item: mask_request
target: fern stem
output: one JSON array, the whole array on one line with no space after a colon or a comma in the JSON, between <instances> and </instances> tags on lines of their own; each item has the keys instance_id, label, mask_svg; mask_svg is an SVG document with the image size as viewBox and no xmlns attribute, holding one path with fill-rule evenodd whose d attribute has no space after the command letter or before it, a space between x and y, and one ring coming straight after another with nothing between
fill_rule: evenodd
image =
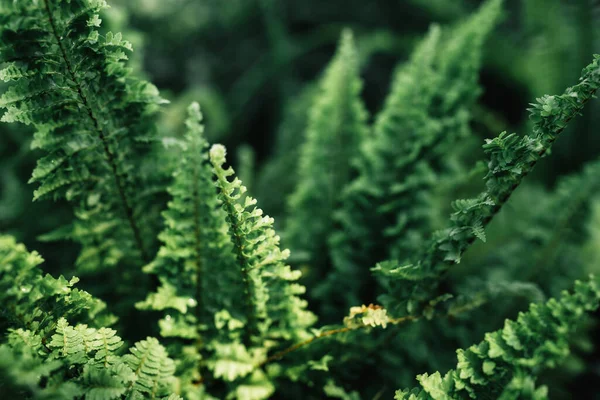
<instances>
[{"instance_id":1,"label":"fern stem","mask_svg":"<svg viewBox=\"0 0 600 400\"><path fill-rule=\"evenodd\" d=\"M141 359L139 359L139 364L135 371L133 373L136 379L132 379L128 387L128 392L131 393L137 380L137 379L141 373L142 369L145 364L148 357L148 354L150 350L146 350Z\"/></svg>"},{"instance_id":2,"label":"fern stem","mask_svg":"<svg viewBox=\"0 0 600 400\"><path fill-rule=\"evenodd\" d=\"M200 322L200 313L203 307L203 303L202 299L203 295L202 285L203 279L203 266L201 254L202 254L201 247L201 233L200 220L198 174L198 167L195 163L192 168L193 179L192 188L193 209L194 217L194 245L196 269L196 298L197 304L196 311L196 316Z\"/></svg>"},{"instance_id":3,"label":"fern stem","mask_svg":"<svg viewBox=\"0 0 600 400\"><path fill-rule=\"evenodd\" d=\"M286 355L313 343L321 339L343 333L361 330L372 326L363 324L357 326L345 327L328 330L303 341L297 343L287 348L276 353L257 364L255 368L260 368L267 364L280 359ZM481 306L489 301L489 298L480 298L476 300L465 304L459 307L449 308L441 317L453 318L459 315L470 311ZM386 324L397 326L410 322L415 322L425 318L425 314L417 314L394 318L390 318Z\"/></svg>"},{"instance_id":4,"label":"fern stem","mask_svg":"<svg viewBox=\"0 0 600 400\"><path fill-rule=\"evenodd\" d=\"M295 344L272 355L256 365L256 368L260 368L269 363L280 359L286 355L306 346L320 339L339 334L363 329L372 326L368 325L359 325L361 326L346 327L329 330L323 332L310 338ZM420 315L411 315L403 317L388 320L388 324L395 325L399 325L404 323L418 321L424 317Z\"/></svg>"},{"instance_id":5,"label":"fern stem","mask_svg":"<svg viewBox=\"0 0 600 400\"><path fill-rule=\"evenodd\" d=\"M144 246L138 225L134 218L133 209L125 192L124 184L119 174L114 154L109 147L106 135L91 107L89 101L85 95L81 84L73 70L72 66L59 34L53 17L53 13L48 0L44 0L45 9L52 32L54 38L57 43L70 78L74 83L79 98L87 113L102 144L107 161L111 168L112 173L121 203L126 216L133 233L135 242L144 263L150 262L150 257Z\"/></svg>"}]
</instances>

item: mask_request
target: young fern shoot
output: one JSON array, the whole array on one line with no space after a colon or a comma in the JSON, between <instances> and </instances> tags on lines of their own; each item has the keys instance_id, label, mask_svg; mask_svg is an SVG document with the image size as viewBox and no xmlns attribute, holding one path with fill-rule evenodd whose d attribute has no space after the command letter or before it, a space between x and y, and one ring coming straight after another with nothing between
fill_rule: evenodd
<instances>
[{"instance_id":1,"label":"young fern shoot","mask_svg":"<svg viewBox=\"0 0 600 400\"><path fill-rule=\"evenodd\" d=\"M273 219L263 215L262 210L255 207L256 200L248 196L243 197L243 203L239 202L246 190L239 178L228 179L235 174L232 168L224 168L226 152L222 145L213 145L210 151L210 159L216 179L215 183L222 208L225 213L233 249L237 262L237 270L243 279L243 303L245 320L242 327L243 332L241 343L237 343L237 354L243 353L242 346L247 349L254 357L242 357L243 370L235 375L245 376L252 371L248 385L237 386L238 397L241 390L251 390L258 399L268 396L272 390L271 384L254 365L267 357L267 350L286 342L309 338L308 328L316 322L314 315L306 310L307 302L299 297L306 289L296 282L301 274L284 263L290 252L279 248L279 237L272 228ZM221 352L220 357L230 357L236 353ZM240 398L245 398L251 394L246 393Z\"/></svg>"},{"instance_id":2,"label":"young fern shoot","mask_svg":"<svg viewBox=\"0 0 600 400\"><path fill-rule=\"evenodd\" d=\"M257 343L262 344L265 340L301 338L307 335L306 329L314 323L314 315L305 310L307 303L297 296L305 292L305 287L293 282L300 278L300 271L294 271L284 262L289 255L289 250L280 250L279 245L279 237L272 228L273 219L264 215L261 209L254 207L257 200L245 196L243 205L237 201L246 190L239 179L228 180L235 173L231 167L224 169L226 151L222 145L213 145L210 151L210 160L213 166L219 198L225 211L231 239L240 270L244 278L245 294L248 298L248 324L246 328L246 340L248 344Z\"/></svg>"}]
</instances>

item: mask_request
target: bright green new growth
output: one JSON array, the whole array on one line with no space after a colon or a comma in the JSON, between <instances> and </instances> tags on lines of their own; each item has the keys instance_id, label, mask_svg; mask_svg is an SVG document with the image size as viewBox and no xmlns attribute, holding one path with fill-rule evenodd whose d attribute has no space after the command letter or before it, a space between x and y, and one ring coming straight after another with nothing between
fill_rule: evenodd
<instances>
[{"instance_id":1,"label":"bright green new growth","mask_svg":"<svg viewBox=\"0 0 600 400\"><path fill-rule=\"evenodd\" d=\"M531 117L535 124L533 135L520 137L503 133L492 140L487 140L484 149L488 157L488 172L486 176L486 189L475 198L455 201L453 205L456 211L452 215L450 228L436 233L421 254L415 254L414 263L400 264L393 261L379 264L373 271L390 278L390 303L407 302L409 311L419 307L422 301L429 301L428 293L432 292L441 276L452 264L460 262L461 256L477 237L485 241L484 228L505 203L524 178L547 152L571 119L580 113L584 106L594 95L600 86L600 56L595 56L594 61L583 70L580 83L567 89L564 94L557 96L544 96L531 108Z\"/></svg>"},{"instance_id":2,"label":"bright green new growth","mask_svg":"<svg viewBox=\"0 0 600 400\"><path fill-rule=\"evenodd\" d=\"M600 299L600 289L593 278L586 282L576 282L573 293L563 292L559 300L551 299L545 304L532 304L528 312L520 313L516 321L507 320L503 329L487 334L484 341L467 349L457 351L458 361L457 367L443 376L438 372L431 374L424 374L417 377L422 388L398 391L395 398L399 400L431 400L492 398L505 400L521 398L520 394L536 400L547 398L547 389L543 387L533 390L533 378L541 367L556 367L569 353L569 338L581 321L585 313L597 310Z\"/></svg>"},{"instance_id":3,"label":"bright green new growth","mask_svg":"<svg viewBox=\"0 0 600 400\"><path fill-rule=\"evenodd\" d=\"M155 260L143 269L156 275L161 284L156 292L149 295L138 307L142 309L160 310L166 315L159 323L162 336L168 340L172 354L180 361L177 371L182 393L191 398L197 397L199 381L204 383L204 391L213 394L213 380L220 379L228 382L229 391L246 390L272 392L272 386L258 371L251 375L258 361L266 356L270 348L288 340L298 340L306 336L306 330L315 320L305 309L307 303L296 296L305 292L303 287L293 282L300 276L283 263L288 254L278 249L278 238L270 227L271 219L264 217L259 209L249 211L238 203L242 190L240 181L229 182L227 178L233 171L223 170L224 148L217 145L212 148L209 161L208 143L203 136L202 118L198 104L194 103L188 109L187 130L180 163L168 192L173 196L164 215L166 229L158 236L163 243ZM248 208L256 202L248 197L243 202ZM215 174L218 181L212 182Z\"/></svg>"},{"instance_id":4,"label":"bright green new growth","mask_svg":"<svg viewBox=\"0 0 600 400\"><path fill-rule=\"evenodd\" d=\"M235 392L239 399L251 398L261 399L270 396L273 390L273 385L256 366L265 360L269 349L289 340L297 341L308 337L308 328L316 322L314 315L306 310L307 302L298 296L306 292L303 286L294 282L300 278L300 273L284 263L289 254L288 250L279 250L279 239L272 227L273 219L264 215L261 209L255 207L256 200L243 194L247 191L238 178L228 179L235 174L231 167L224 169L226 150L222 145L213 145L209 152L219 199L226 216L228 231L237 263L236 272L240 274L243 283L240 292L243 296L239 304L234 305L242 307L242 323L232 320L228 322L229 313L225 314L226 320L219 324L234 330L238 323L242 333L235 343L215 346L216 358L213 365L215 375L232 381L241 376L247 376L246 381L236 387Z\"/></svg>"},{"instance_id":5,"label":"bright green new growth","mask_svg":"<svg viewBox=\"0 0 600 400\"><path fill-rule=\"evenodd\" d=\"M435 227L436 216L432 212L435 187L462 174L451 154L470 133L471 109L481 90L477 83L484 41L497 23L501 8L501 0L491 0L484 4L478 12L458 26L446 31L434 26L413 53L409 61L397 69L391 91L373 127L373 138L364 143L357 161L359 176L345 188L341 211L336 215L339 228L329 241L335 269L322 289L342 300L345 307L372 300L372 294L365 292L369 279L367 266L377 262L386 257L405 257L420 248L429 234Z\"/></svg>"},{"instance_id":6,"label":"bright green new growth","mask_svg":"<svg viewBox=\"0 0 600 400\"><path fill-rule=\"evenodd\" d=\"M72 287L78 279L67 281L62 277L55 279L48 275L43 277L38 267L42 260L38 253L30 253L11 237L0 236L0 300L3 305L3 311L0 315L0 326L4 329L9 325L7 343L0 345L0 378L2 394L20 398L53 399L70 399L84 395L88 399L100 400L149 398L153 399L166 398L172 390L174 368L164 349L155 339L149 338L136 344L126 356L120 356L119 349L124 345L115 330L101 326L113 324L114 318L104 312L105 305L88 293ZM68 321L78 323L71 326Z\"/></svg>"},{"instance_id":7,"label":"bright green new growth","mask_svg":"<svg viewBox=\"0 0 600 400\"><path fill-rule=\"evenodd\" d=\"M333 214L340 204L341 191L354 175L352 161L357 156L359 148L367 136L367 113L361 99L362 82L360 76L358 57L351 31L344 31L340 40L336 54L326 69L320 83L319 93L315 95L308 117L308 123L298 165L298 184L289 199L290 218L286 221L285 240L287 245L307 255L306 261L312 266L315 276L310 277L311 282L317 282L327 274L327 239L334 229Z\"/></svg>"},{"instance_id":8,"label":"bright green new growth","mask_svg":"<svg viewBox=\"0 0 600 400\"><path fill-rule=\"evenodd\" d=\"M279 239L272 227L273 219L264 215L261 209L254 207L257 200L245 196L243 204L237 201L247 191L239 179L228 180L235 173L231 167L224 169L226 151L222 145L214 145L210 151L210 160L213 166L219 198L225 212L234 251L243 280L246 303L246 323L244 340L247 345L263 343L266 339L297 339L306 336L306 328L315 323L312 313L305 311L307 303L297 296L305 292L305 287L293 282L300 278L300 273L284 263L289 254L289 250L279 250Z\"/></svg>"},{"instance_id":9,"label":"bright green new growth","mask_svg":"<svg viewBox=\"0 0 600 400\"><path fill-rule=\"evenodd\" d=\"M65 227L47 238L70 238L83 245L77 264L84 271L96 271L121 264L139 268L150 259L155 220L149 211L155 208L149 195L153 177L146 176L145 163L151 164L149 143L153 138L155 129L152 114L163 101L153 85L132 77L124 61L132 48L120 33L102 35L98 32L101 22L98 13L108 5L105 0L29 0L19 1L1 0L0 5L0 63L4 64L0 77L11 85L0 99L0 107L5 109L2 121L33 125L36 131L32 147L44 150L45 156L39 160L30 182L39 183L33 199L65 197L74 204L76 219L71 227Z\"/></svg>"}]
</instances>

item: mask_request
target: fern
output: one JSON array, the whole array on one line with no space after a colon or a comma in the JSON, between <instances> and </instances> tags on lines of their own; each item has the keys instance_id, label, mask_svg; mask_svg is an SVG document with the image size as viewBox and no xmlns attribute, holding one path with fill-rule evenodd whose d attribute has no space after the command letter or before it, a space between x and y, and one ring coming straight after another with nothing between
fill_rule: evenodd
<instances>
[{"instance_id":1,"label":"fern","mask_svg":"<svg viewBox=\"0 0 600 400\"><path fill-rule=\"evenodd\" d=\"M340 35L339 25L305 25L328 14L308 17L293 1L280 8L266 1L259 9L237 1L225 7L182 1L174 12L159 2L126 2L110 12L104 0L0 0L0 105L3 121L22 124L2 129L0 145L0 230L16 235L0 237L0 397L20 399L126 400L143 399L179 400L295 398L387 398L395 388L410 385L417 371L432 371L418 377L420 388L395 393L401 399L513 398L561 398L588 367L594 327L586 312L598 309L600 291L594 279L556 297L577 278L595 271L598 257L599 161L590 162L577 174L559 178L553 190L529 181L506 203L574 117L581 113L600 85L600 55L583 71L580 83L561 95L541 97L531 110L533 135L519 137L504 133L482 146L488 163L476 163L478 137L519 121L511 115L495 115L495 102L509 92L562 85L564 66L543 66L554 73L552 82L543 82L528 69L538 60L557 60L571 40L561 33L580 35L586 55L590 53L593 17L569 5L564 15L544 22L529 4L524 19L544 37L561 37L550 56L537 54L525 61L513 49L510 68L497 54L484 55L484 43L503 49L514 42L513 34L493 35L502 13L516 8L499 0L486 0L473 15L444 28L434 24L406 61L395 70L390 94L370 127L366 108L377 110L388 58L399 59L414 40L412 29L433 13L447 20L465 12L468 3L439 0L427 6L421 1L362 8L360 22L350 24L358 38L356 47L349 29L343 30L336 53L316 85L298 86L321 65L290 66L290 60L320 59ZM180 54L148 65L175 98L175 104L159 116L162 101L155 87L137 77L175 33L187 47L199 32L221 45L209 29L248 23L253 31L243 31L244 45L228 40L236 55L215 75L211 65L224 59ZM235 147L260 116L260 131L279 125L274 157L266 160L263 147ZM409 34L399 41L386 18L399 12L413 13L420 2L427 11L402 28ZM141 36L128 29L129 12L134 25L150 34L148 58L138 51L130 62L132 44L110 30L123 30L139 47ZM210 146L204 131L204 117L211 132L238 150L237 175L227 163L225 146ZM172 62L188 71L170 81L156 66ZM282 241L276 232L274 219L265 215L247 189L248 184L282 226ZM517 89L495 87L496 74L508 75L523 86ZM276 88L277 97L266 106L253 95ZM41 271L42 258L18 242L33 244L49 259ZM596 157L588 139L585 156L572 158L577 162ZM54 199L51 213L46 203L26 204L32 193L34 200ZM563 21L582 20L583 29L565 28ZM30 193L24 183L37 160ZM231 78L228 67L250 61ZM328 2L314 11L339 9ZM485 175L483 191L473 178ZM449 197L455 210L448 225ZM578 120L588 133L592 113L589 120ZM452 268L473 247L460 268ZM542 370L560 365L557 375ZM352 1L345 6L350 17L355 7ZM281 102L287 110L280 123Z\"/></svg>"},{"instance_id":2,"label":"fern","mask_svg":"<svg viewBox=\"0 0 600 400\"><path fill-rule=\"evenodd\" d=\"M396 72L392 89L384 108L377 117L374 127L374 137L364 145L358 159L359 176L346 188L337 218L340 228L329 241L336 272L328 277L327 283L320 290L339 299L344 308L369 301L368 282L365 265L371 265L383 258L411 254L424 243L424 236L434 228L435 219L430 211L434 189L444 179L449 179L458 173L446 156L449 150L469 134L470 109L478 96L477 75L484 41L495 24L499 14L501 1L488 1L472 18L443 35L439 27L434 26L412 55L410 61Z\"/></svg>"},{"instance_id":3,"label":"fern","mask_svg":"<svg viewBox=\"0 0 600 400\"><path fill-rule=\"evenodd\" d=\"M2 121L34 125L36 131L32 146L42 150L45 155L39 159L30 181L39 184L33 199L65 198L73 204L76 218L72 224L46 236L46 240L67 237L83 245L77 263L81 272L96 272L119 265L131 269L131 279L139 279L141 266L150 260L157 221L151 213L157 206L156 189L160 176L147 176L146 165L152 165L151 142L154 136L154 112L162 101L155 86L133 77L125 63L132 46L118 33L99 34L100 20L98 13L108 6L104 0L82 0L72 1L54 0L13 2L6 0L0 4L0 62L4 63L3 78L11 83L0 99L0 107L5 109Z\"/></svg>"},{"instance_id":4,"label":"fern","mask_svg":"<svg viewBox=\"0 0 600 400\"><path fill-rule=\"evenodd\" d=\"M399 265L394 262L381 263L375 270L391 279L391 296L401 301L408 301L409 310L414 309L431 291L440 276L453 264L459 262L463 253L476 239L474 228L486 226L506 202L514 190L533 167L547 152L567 124L593 96L600 85L600 56L596 56L593 62L584 69L579 84L567 89L562 96L544 96L531 108L531 117L535 123L533 136L518 137L514 134L508 135L504 133L486 143L483 147L489 159L485 190L476 198L456 201L453 205L456 211L452 216L452 227L435 234L416 264Z\"/></svg>"},{"instance_id":5,"label":"fern","mask_svg":"<svg viewBox=\"0 0 600 400\"><path fill-rule=\"evenodd\" d=\"M38 267L43 261L38 253L28 253L23 245L17 244L13 237L0 236L0 293L4 305L1 315L0 326L4 331L7 327L30 330L45 335L56 327L53 326L61 317L90 323L94 322L100 325L109 325L115 322L115 318L106 313L106 304L86 292L72 287L79 280L75 277L68 281L62 276L56 279L48 275L42 276ZM49 314L54 318L46 318Z\"/></svg>"},{"instance_id":6,"label":"fern","mask_svg":"<svg viewBox=\"0 0 600 400\"><path fill-rule=\"evenodd\" d=\"M74 382L60 382L42 387L42 380L49 378L61 365L60 361L48 362L43 362L42 358L38 356L35 349L28 345L22 345L12 348L5 344L0 346L0 389L3 395L9 398L60 399L70 399L81 395L81 391Z\"/></svg>"},{"instance_id":7,"label":"fern","mask_svg":"<svg viewBox=\"0 0 600 400\"><path fill-rule=\"evenodd\" d=\"M304 310L306 303L296 296L304 292L303 286L292 283L299 275L283 263L287 253L278 249L278 238L270 227L271 220L256 209L249 212L241 205L252 206L256 201L246 196L241 204L237 203L243 190L239 179L231 182L226 178L233 172L222 168L224 157L223 148L217 145L212 148L209 162L208 144L203 136L203 128L198 104L192 104L189 109L189 117L186 123L188 131L180 164L169 192L174 197L164 215L167 228L160 236L164 244L159 251L157 257L144 271L158 275L161 286L138 306L143 309L165 310L166 316L160 321L161 333L165 338L172 338L172 348L180 361L178 372L184 392L191 396L198 390L197 382L202 382L209 393L214 389L213 379L233 382L243 377L248 377L244 381L233 384L237 391L247 391L241 387L248 384L259 392L272 385L268 381L259 384L262 378L254 375L256 357L264 357L267 350L282 341L298 339L306 335L306 328L314 322L313 316ZM213 173L217 176L216 189L213 181ZM192 338L196 344L185 343Z\"/></svg>"},{"instance_id":8,"label":"fern","mask_svg":"<svg viewBox=\"0 0 600 400\"><path fill-rule=\"evenodd\" d=\"M333 221L333 214L340 204L340 192L353 176L350 161L357 155L359 147L367 136L367 114L360 98L362 83L359 76L358 59L351 32L347 31L342 34L336 55L328 66L320 83L320 92L315 98L308 116L308 123L298 165L298 185L289 199L290 218L286 222L286 243L298 251L308 254L306 262L312 266L312 283L322 279L327 273L324 263L327 259L327 240L334 228Z\"/></svg>"},{"instance_id":9,"label":"fern","mask_svg":"<svg viewBox=\"0 0 600 400\"><path fill-rule=\"evenodd\" d=\"M546 389L531 390L531 379L541 367L556 367L569 353L567 339L577 326L584 313L597 310L600 299L600 291L594 279L587 282L577 282L573 293L564 292L558 300L552 299L542 305L532 305L527 313L521 313L516 321L507 320L502 330L487 334L484 341L467 349L457 351L458 361L457 368L442 376L438 373L421 375L417 377L422 388L410 390L398 391L395 398L399 400L479 398L485 397L503 399L513 399L529 390L532 399L546 399Z\"/></svg>"},{"instance_id":10,"label":"fern","mask_svg":"<svg viewBox=\"0 0 600 400\"><path fill-rule=\"evenodd\" d=\"M147 398L158 399L172 391L173 361L169 359L163 347L154 339L138 342L128 356L119 356L119 350L123 342L113 329L95 326L113 323L114 319L103 311L105 305L86 292L71 287L78 281L73 278L69 283L63 278L55 279L48 275L42 277L37 267L42 261L38 253L28 253L23 245L17 244L12 237L1 236L0 241L0 284L3 290L0 299L5 307L1 316L2 336L7 335L8 343L0 346L0 388L12 391L21 398L47 398L70 399L84 395L91 399L119 399L123 396L132 399L150 394ZM68 320L90 323L70 325ZM10 329L6 328L5 322L10 322Z\"/></svg>"},{"instance_id":11,"label":"fern","mask_svg":"<svg viewBox=\"0 0 600 400\"><path fill-rule=\"evenodd\" d=\"M229 230L235 253L244 281L244 293L247 297L246 302L247 312L246 343L259 342L263 341L267 332L271 338L286 338L302 336L305 329L314 322L312 314L304 310L307 303L296 296L304 292L304 287L292 283L301 275L283 262L289 255L289 250L279 250L279 237L272 228L273 220L267 216L263 216L262 210L254 207L257 201L247 196L242 205L236 201L246 190L239 179L229 181L228 177L234 174L233 168L224 169L225 157L225 148L215 144L210 151L210 159L213 166L220 200L227 215Z\"/></svg>"},{"instance_id":12,"label":"fern","mask_svg":"<svg viewBox=\"0 0 600 400\"><path fill-rule=\"evenodd\" d=\"M228 235L224 212L219 207L216 190L212 181L212 168L208 160L208 144L204 138L199 105L195 103L189 107L187 125L188 130L180 163L169 191L173 198L164 214L166 228L159 237L164 244L159 251L155 260L143 269L147 272L157 275L161 283L156 293L150 294L144 302L137 304L140 309L164 310L165 316L159 323L162 336L166 338L193 339L198 345L173 346L173 351L183 360L178 371L184 392L197 390L193 383L206 378L208 363L213 358L207 348L212 348L223 342L228 343L235 334L235 322L244 318L241 275L238 271ZM225 314L225 326L229 322L231 327L223 331L217 316Z\"/></svg>"},{"instance_id":13,"label":"fern","mask_svg":"<svg viewBox=\"0 0 600 400\"><path fill-rule=\"evenodd\" d=\"M156 399L168 394L175 369L174 362L168 356L163 346L154 338L148 338L137 343L134 347L130 349L131 354L124 356L123 360L133 372L133 378L128 388L128 392L138 394L138 398L147 398Z\"/></svg>"}]
</instances>

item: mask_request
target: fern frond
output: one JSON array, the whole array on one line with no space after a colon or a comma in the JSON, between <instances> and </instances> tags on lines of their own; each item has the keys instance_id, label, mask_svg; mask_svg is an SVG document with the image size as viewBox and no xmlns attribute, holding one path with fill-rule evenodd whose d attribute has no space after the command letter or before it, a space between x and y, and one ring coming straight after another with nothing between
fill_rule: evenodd
<instances>
[{"instance_id":1,"label":"fern frond","mask_svg":"<svg viewBox=\"0 0 600 400\"><path fill-rule=\"evenodd\" d=\"M130 384L128 392L131 398L145 398L156 399L169 395L170 387L173 383L173 375L175 371L175 365L172 359L170 359L164 347L154 338L148 338L137 343L130 350L130 354L124 356L123 360L133 372L133 378Z\"/></svg>"},{"instance_id":2,"label":"fern frond","mask_svg":"<svg viewBox=\"0 0 600 400\"><path fill-rule=\"evenodd\" d=\"M568 339L586 313L597 309L600 299L600 290L593 277L589 282L576 282L574 291L570 293L565 291L559 299L551 299L545 304L532 304L528 312L520 314L516 321L507 320L503 329L487 334L484 341L465 350L457 350L458 366L443 376L439 373L418 375L421 388L411 390L397 391L395 399L400 400L480 398L484 397L506 399L517 398L509 395L527 389L531 390L532 382L531 378L536 375L540 368L553 368L569 354ZM546 398L545 389L534 390L535 398Z\"/></svg>"},{"instance_id":3,"label":"fern frond","mask_svg":"<svg viewBox=\"0 0 600 400\"><path fill-rule=\"evenodd\" d=\"M449 179L462 171L456 171L456 156L449 156L449 149L468 136L470 131L471 108L481 92L477 83L483 44L498 20L502 1L492 0L485 3L478 12L458 26L447 29L433 26L427 36L414 51L408 63L397 70L391 92L375 122L373 138L365 143L357 160L359 175L345 190L341 208L336 217L340 227L331 238L330 245L335 271L320 290L329 295L331 291L347 307L369 301L372 296L367 290L376 284L367 284L369 276L365 267L386 257L406 256L422 245L427 234L435 229L435 216L431 211L435 189L442 180Z\"/></svg>"},{"instance_id":4,"label":"fern frond","mask_svg":"<svg viewBox=\"0 0 600 400\"><path fill-rule=\"evenodd\" d=\"M266 338L275 339L288 339L305 336L306 328L314 322L314 316L306 310L306 302L297 296L305 291L303 286L294 283L300 276L299 271L294 271L284 263L290 252L279 248L279 239L272 227L273 219L263 215L262 210L255 207L256 200L246 196L243 204L237 202L246 190L239 179L228 180L234 173L232 167L224 169L226 151L222 145L214 145L210 151L210 160L213 166L219 197L226 214L230 237L244 283L246 331L244 342L248 346L255 344L262 344Z\"/></svg>"},{"instance_id":5,"label":"fern frond","mask_svg":"<svg viewBox=\"0 0 600 400\"><path fill-rule=\"evenodd\" d=\"M197 346L173 346L174 355L190 361L180 368L179 374L184 390L198 390L191 384L204 377L205 369L211 359L216 345L229 340L239 326L223 330L216 316L226 313L230 321L243 319L243 286L227 230L224 211L220 209L213 180L212 167L208 159L208 144L203 135L204 128L201 124L202 117L198 103L193 103L188 109L186 141L180 157L180 163L174 175L174 181L168 190L172 197L163 215L166 227L159 237L163 244L154 260L144 268L145 272L155 274L161 283L156 292L149 294L146 300L137 304L137 308L163 311L164 317L159 323L164 338L195 339Z\"/></svg>"},{"instance_id":6,"label":"fern frond","mask_svg":"<svg viewBox=\"0 0 600 400\"><path fill-rule=\"evenodd\" d=\"M82 394L81 390L74 382L64 382L54 383L42 388L42 380L48 379L61 365L60 361L46 362L38 355L34 349L26 346L21 346L18 348L9 347L11 346L4 344L0 346L0 390L2 394L8 398L21 399L71 399Z\"/></svg>"},{"instance_id":7,"label":"fern frond","mask_svg":"<svg viewBox=\"0 0 600 400\"><path fill-rule=\"evenodd\" d=\"M360 97L362 88L357 51L350 31L344 31L340 40L336 54L328 66L320 83L320 89L309 112L304 144L301 149L298 167L298 184L294 192L289 198L290 217L286 220L285 235L286 243L294 250L305 253L308 257L306 261L311 267L310 281L316 282L326 275L327 259L327 240L333 229L333 215L340 203L340 193L354 175L351 161L357 156L359 147L367 137L367 113Z\"/></svg>"},{"instance_id":8,"label":"fern frond","mask_svg":"<svg viewBox=\"0 0 600 400\"><path fill-rule=\"evenodd\" d=\"M151 156L149 143L154 135L153 114L162 101L155 86L132 77L124 61L132 48L120 33L100 35L97 29L101 21L97 14L108 6L105 0L51 0L14 2L3 0L0 12L0 62L5 65L1 76L11 84L0 98L0 107L5 109L2 120L6 122L21 122L35 127L36 131L33 146L44 151L45 155L39 161L30 181L40 184L34 194L35 199L64 197L75 205L77 217L70 236L84 246L78 264L83 270L95 271L125 262L139 267L149 260L151 252L149 239L157 223L148 212L151 208L147 193L139 189L143 183L151 184L153 180L146 176L141 155Z\"/></svg>"},{"instance_id":9,"label":"fern frond","mask_svg":"<svg viewBox=\"0 0 600 400\"><path fill-rule=\"evenodd\" d=\"M455 211L451 218L451 227L435 234L423 252L415 256L416 262L403 264L388 263L380 265L374 270L390 279L392 302L409 300L409 310L414 307L431 292L439 278L452 265L459 262L463 253L476 239L473 228L479 226L485 227L507 201L515 189L536 164L549 150L556 139L571 119L578 115L600 86L600 56L595 56L594 61L583 70L580 83L567 89L562 95L541 97L531 109L531 118L534 122L533 135L520 137L513 134L508 135L504 132L483 146L488 158L488 172L486 176L486 189L474 198L453 202Z\"/></svg>"},{"instance_id":10,"label":"fern frond","mask_svg":"<svg viewBox=\"0 0 600 400\"><path fill-rule=\"evenodd\" d=\"M166 229L159 235L163 244L155 260L144 268L146 272L156 274L161 283L158 291L149 295L145 302L138 303L138 308L160 310L167 315L160 321L161 335L172 339L172 350L181 362L176 369L183 393L192 393L198 390L197 381L218 379L233 383L232 388L250 384L254 378L255 360L265 358L267 349L281 341L301 337L315 318L305 310L306 303L296 296L304 292L304 288L294 283L299 275L282 262L288 254L278 249L278 238L270 227L270 219L261 217L259 210L253 210L251 216L239 203L239 179L231 183L226 179L230 171L223 171L224 156L214 152L223 148L215 145L211 151L211 166L198 104L192 104L189 109L186 140L174 181L169 190L172 200L164 214ZM253 205L256 201L249 197L244 199L244 204ZM186 339L194 339L195 345L186 344ZM213 180L213 173L217 175L217 188ZM204 389L210 393L212 389L208 384Z\"/></svg>"},{"instance_id":11,"label":"fern frond","mask_svg":"<svg viewBox=\"0 0 600 400\"><path fill-rule=\"evenodd\" d=\"M0 300L4 306L0 314L0 328L20 328L28 330L44 335L55 328L54 324L62 317L72 320L85 322L93 326L105 326L114 323L115 319L105 311L106 307L105 303L93 297L89 293L73 287L78 281L77 277L68 281L62 276L56 279L49 275L43 276L38 266L44 261L37 252L28 252L24 245L16 243L15 239L9 236L0 236Z\"/></svg>"},{"instance_id":12,"label":"fern frond","mask_svg":"<svg viewBox=\"0 0 600 400\"><path fill-rule=\"evenodd\" d=\"M155 339L139 342L126 359L117 354L123 343L112 328L98 327L102 323L114 323L114 318L103 315L104 304L87 293L72 287L77 280L55 279L48 275L43 277L37 267L42 261L37 252L30 253L11 237L0 236L0 300L4 306L0 317L2 336L7 336L7 343L0 345L0 388L15 391L25 399L43 399L48 398L71 399L85 394L88 399L116 399L127 393L152 393L156 396L168 395L171 390L170 384L174 370L171 361L160 353L161 347ZM136 349L143 348L148 343L153 344L145 368L133 361L139 355ZM148 378L148 366L154 368L158 358L162 371L153 379ZM70 325L68 320L89 323L85 324ZM129 368L128 364L136 365L141 370ZM49 377L44 384L43 377Z\"/></svg>"}]
</instances>

